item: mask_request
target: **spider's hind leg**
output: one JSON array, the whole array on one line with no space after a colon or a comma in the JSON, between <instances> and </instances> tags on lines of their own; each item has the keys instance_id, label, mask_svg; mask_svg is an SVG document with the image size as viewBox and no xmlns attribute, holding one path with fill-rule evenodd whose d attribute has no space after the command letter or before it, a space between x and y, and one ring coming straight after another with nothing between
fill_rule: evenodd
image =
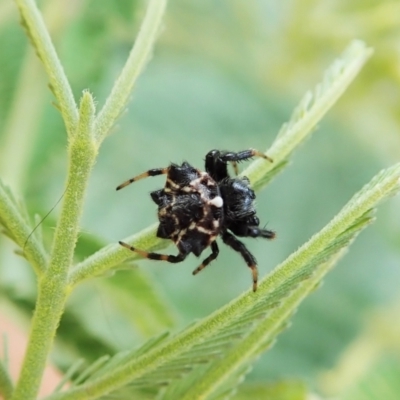
<instances>
[{"instance_id":1,"label":"spider's hind leg","mask_svg":"<svg viewBox=\"0 0 400 400\"><path fill-rule=\"evenodd\" d=\"M126 181L119 185L115 190L119 190L138 180L143 179L149 177L156 176L164 174L167 174L169 170L169 167L164 168L161 168L151 169Z\"/></svg>"},{"instance_id":2,"label":"spider's hind leg","mask_svg":"<svg viewBox=\"0 0 400 400\"><path fill-rule=\"evenodd\" d=\"M222 235L222 241L229 246L234 250L240 253L250 269L251 269L253 281L253 291L255 292L257 289L258 276L257 263L255 258L241 241L240 241L233 235L225 231Z\"/></svg>"},{"instance_id":3,"label":"spider's hind leg","mask_svg":"<svg viewBox=\"0 0 400 400\"><path fill-rule=\"evenodd\" d=\"M186 258L188 254L184 253L180 253L177 255L168 255L150 252L149 252L135 248L124 242L120 241L119 240L119 244L133 252L135 252L142 256L142 257L147 258L153 260L159 260L166 261L170 263L177 263L181 262Z\"/></svg>"},{"instance_id":4,"label":"spider's hind leg","mask_svg":"<svg viewBox=\"0 0 400 400\"><path fill-rule=\"evenodd\" d=\"M216 259L219 253L219 249L217 244L215 240L211 243L211 247L212 253L193 271L193 275L195 275L198 273L208 265L214 260Z\"/></svg>"}]
</instances>

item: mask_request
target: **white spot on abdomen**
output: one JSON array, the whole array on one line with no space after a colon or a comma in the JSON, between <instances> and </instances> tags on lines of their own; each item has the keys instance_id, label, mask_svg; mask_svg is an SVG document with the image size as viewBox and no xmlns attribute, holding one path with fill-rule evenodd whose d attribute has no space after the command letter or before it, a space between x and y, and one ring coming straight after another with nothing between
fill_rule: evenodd
<instances>
[{"instance_id":1,"label":"white spot on abdomen","mask_svg":"<svg viewBox=\"0 0 400 400\"><path fill-rule=\"evenodd\" d=\"M214 207L221 208L223 205L223 200L220 196L216 196L216 197L211 200L210 199L210 204L216 206Z\"/></svg>"}]
</instances>

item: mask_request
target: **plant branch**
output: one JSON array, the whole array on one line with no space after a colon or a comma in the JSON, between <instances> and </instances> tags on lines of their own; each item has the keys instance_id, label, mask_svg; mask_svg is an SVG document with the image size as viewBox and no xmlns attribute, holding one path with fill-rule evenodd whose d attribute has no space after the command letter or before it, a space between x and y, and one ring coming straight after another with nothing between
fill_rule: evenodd
<instances>
[{"instance_id":1,"label":"plant branch","mask_svg":"<svg viewBox=\"0 0 400 400\"><path fill-rule=\"evenodd\" d=\"M83 261L72 268L69 275L69 284L71 288L83 281L93 277L97 277L105 274L128 259L133 261L141 257L136 254L128 251L117 243L113 243L103 248L87 258ZM124 239L127 243L131 243L140 248L145 248L153 251L161 249L169 245L169 241L157 238L155 234L156 230L156 224L149 227L136 234Z\"/></svg>"},{"instance_id":2,"label":"plant branch","mask_svg":"<svg viewBox=\"0 0 400 400\"><path fill-rule=\"evenodd\" d=\"M9 189L3 185L0 180L0 222L5 228L6 232L19 246L23 250L26 257L33 267L37 275L40 276L45 271L47 264L48 256L41 243L38 239L36 235L32 235L27 242L27 239L32 232L32 228L21 211L16 200Z\"/></svg>"},{"instance_id":3,"label":"plant branch","mask_svg":"<svg viewBox=\"0 0 400 400\"><path fill-rule=\"evenodd\" d=\"M58 103L59 108L66 126L67 131L70 138L75 132L78 121L78 110L73 95L72 90L69 84L66 76L43 20L34 0L15 0L19 10L23 25L24 25L35 49L44 66L46 72L49 78L50 84Z\"/></svg>"},{"instance_id":4,"label":"plant branch","mask_svg":"<svg viewBox=\"0 0 400 400\"><path fill-rule=\"evenodd\" d=\"M149 58L157 36L166 5L166 0L150 1L148 3L146 14L135 42L127 61L110 94L104 106L100 112L96 120L96 138L99 143L104 139L117 119L123 111L127 103L136 80L146 64Z\"/></svg>"},{"instance_id":5,"label":"plant branch","mask_svg":"<svg viewBox=\"0 0 400 400\"><path fill-rule=\"evenodd\" d=\"M48 268L40 280L36 308L33 316L30 337L20 376L13 395L12 400L32 400L36 398L48 354L50 350L65 304L68 293L67 286L67 278L68 270L72 262L73 255L79 229L79 223L83 207L84 197L89 177L97 152L97 147L94 142L93 137L94 104L92 96L88 92L84 92L81 101L79 122L76 133L69 143L69 168L67 182L67 186L60 217L55 234L52 252Z\"/></svg>"}]
</instances>

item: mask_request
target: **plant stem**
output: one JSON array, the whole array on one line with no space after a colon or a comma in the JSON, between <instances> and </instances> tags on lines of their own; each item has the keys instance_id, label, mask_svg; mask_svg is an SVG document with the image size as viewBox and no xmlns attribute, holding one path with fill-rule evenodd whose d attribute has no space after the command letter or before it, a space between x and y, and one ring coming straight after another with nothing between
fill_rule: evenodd
<instances>
[{"instance_id":1,"label":"plant stem","mask_svg":"<svg viewBox=\"0 0 400 400\"><path fill-rule=\"evenodd\" d=\"M43 64L50 81L51 86L57 99L59 108L61 112L69 135L71 136L75 131L78 121L78 112L71 88L63 69L41 15L34 0L15 0L19 10L23 23L39 57Z\"/></svg>"},{"instance_id":2,"label":"plant stem","mask_svg":"<svg viewBox=\"0 0 400 400\"><path fill-rule=\"evenodd\" d=\"M68 293L67 276L72 260L78 233L84 198L89 176L97 153L97 147L94 143L92 131L93 126L94 106L92 97L87 91L82 98L80 112L80 118L76 134L69 143L69 168L67 182L67 187L59 221L56 230L49 266L43 276L39 281L38 297L35 311L33 316L30 337L20 376L12 400L32 400L36 398L48 355L63 311Z\"/></svg>"},{"instance_id":3,"label":"plant stem","mask_svg":"<svg viewBox=\"0 0 400 400\"><path fill-rule=\"evenodd\" d=\"M157 1L149 1L147 11L134 45L129 55L128 59L109 96L104 106L100 112L96 120L96 137L99 143L103 140L110 130L115 121L123 111L130 96L135 82L150 57L151 51L157 36L166 5L166 0L159 0Z\"/></svg>"},{"instance_id":4,"label":"plant stem","mask_svg":"<svg viewBox=\"0 0 400 400\"><path fill-rule=\"evenodd\" d=\"M133 260L141 257L133 253L131 254L124 248L117 243L113 243L101 249L72 268L69 275L69 283L72 288L83 281L91 278L100 276L105 274L128 259ZM156 229L157 225L154 224L149 227L136 234L122 240L125 242L133 245L139 248L143 248L152 251L159 250L169 245L168 241L160 239L156 237Z\"/></svg>"}]
</instances>

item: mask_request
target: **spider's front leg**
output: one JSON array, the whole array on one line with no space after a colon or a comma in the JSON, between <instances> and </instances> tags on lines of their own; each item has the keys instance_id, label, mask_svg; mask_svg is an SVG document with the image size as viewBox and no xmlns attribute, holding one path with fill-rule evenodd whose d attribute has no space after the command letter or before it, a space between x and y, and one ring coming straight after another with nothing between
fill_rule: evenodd
<instances>
[{"instance_id":1,"label":"spider's front leg","mask_svg":"<svg viewBox=\"0 0 400 400\"><path fill-rule=\"evenodd\" d=\"M169 166L165 168L161 168L151 169L124 182L117 187L116 190L119 190L138 180L150 177L166 174L168 174L169 170Z\"/></svg>"},{"instance_id":2,"label":"spider's front leg","mask_svg":"<svg viewBox=\"0 0 400 400\"><path fill-rule=\"evenodd\" d=\"M245 150L237 152L221 152L220 157L221 160L225 162L237 162L249 160L251 158L256 156L259 157L263 158L271 162L273 162L273 160L265 154L257 150L253 149L247 149L249 150Z\"/></svg>"},{"instance_id":3,"label":"spider's front leg","mask_svg":"<svg viewBox=\"0 0 400 400\"><path fill-rule=\"evenodd\" d=\"M181 262L186 258L188 254L186 253L180 253L177 255L168 255L150 252L149 252L135 248L132 246L124 242L120 241L119 240L119 244L133 252L135 252L142 256L142 257L147 258L153 260L157 260L166 261L170 263L177 263Z\"/></svg>"},{"instance_id":4,"label":"spider's front leg","mask_svg":"<svg viewBox=\"0 0 400 400\"><path fill-rule=\"evenodd\" d=\"M236 174L237 174L238 170L237 165L238 162L247 160L255 156L261 157L272 162L272 159L263 153L258 151L254 149L250 149L237 152L229 152L225 151L213 150L207 153L205 160L205 168L207 173L209 173L212 178L218 182L225 178L229 177L227 166L228 162L232 163Z\"/></svg>"},{"instance_id":5,"label":"spider's front leg","mask_svg":"<svg viewBox=\"0 0 400 400\"><path fill-rule=\"evenodd\" d=\"M255 258L241 241L240 241L233 235L226 231L222 234L222 238L225 244L229 246L234 250L240 253L248 266L251 269L253 281L253 289L254 293L257 289L258 277L257 263Z\"/></svg>"}]
</instances>

